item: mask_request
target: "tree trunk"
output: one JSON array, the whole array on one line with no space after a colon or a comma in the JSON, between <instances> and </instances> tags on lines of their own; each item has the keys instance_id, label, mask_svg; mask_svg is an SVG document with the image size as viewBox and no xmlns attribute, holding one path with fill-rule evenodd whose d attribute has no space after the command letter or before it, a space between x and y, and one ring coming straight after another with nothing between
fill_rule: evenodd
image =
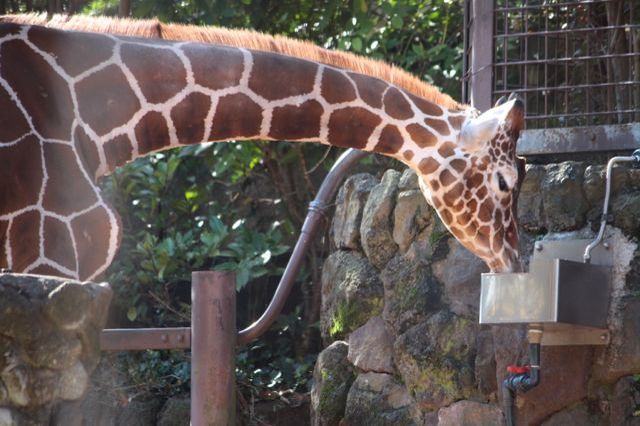
<instances>
[{"instance_id":1,"label":"tree trunk","mask_svg":"<svg viewBox=\"0 0 640 426\"><path fill-rule=\"evenodd\" d=\"M131 13L131 7L130 0L120 0L119 4L118 15L118 16L123 18L125 17L129 17Z\"/></svg>"}]
</instances>

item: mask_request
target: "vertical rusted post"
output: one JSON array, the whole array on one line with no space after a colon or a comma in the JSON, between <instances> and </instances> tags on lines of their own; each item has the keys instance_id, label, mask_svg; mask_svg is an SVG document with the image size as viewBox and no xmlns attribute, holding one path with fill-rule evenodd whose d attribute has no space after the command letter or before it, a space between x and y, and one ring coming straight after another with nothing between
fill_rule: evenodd
<instances>
[{"instance_id":1,"label":"vertical rusted post","mask_svg":"<svg viewBox=\"0 0 640 426\"><path fill-rule=\"evenodd\" d=\"M236 341L236 298L234 273L217 271L200 271L192 273L192 326L191 409L191 425L196 426L235 426L235 369L234 360Z\"/></svg>"},{"instance_id":2,"label":"vertical rusted post","mask_svg":"<svg viewBox=\"0 0 640 426\"><path fill-rule=\"evenodd\" d=\"M471 52L471 104L480 111L484 111L492 107L492 101L493 52L494 6L494 2L489 0L472 0L472 5Z\"/></svg>"}]
</instances>

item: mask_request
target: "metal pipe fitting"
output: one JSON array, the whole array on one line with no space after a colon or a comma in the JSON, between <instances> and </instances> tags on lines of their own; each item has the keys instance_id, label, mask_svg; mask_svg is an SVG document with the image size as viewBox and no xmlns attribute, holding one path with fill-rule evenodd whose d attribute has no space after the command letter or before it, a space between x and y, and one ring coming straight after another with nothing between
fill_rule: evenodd
<instances>
[{"instance_id":1,"label":"metal pipe fitting","mask_svg":"<svg viewBox=\"0 0 640 426\"><path fill-rule=\"evenodd\" d=\"M607 165L605 183L605 194L602 217L599 231L594 241L589 244L585 249L583 257L585 263L590 263L591 259L591 251L601 243L608 219L609 210L609 203L611 188L612 173L613 167L616 163L625 162L635 162L640 163L640 149L633 151L632 156L618 156L610 159Z\"/></svg>"},{"instance_id":2,"label":"metal pipe fitting","mask_svg":"<svg viewBox=\"0 0 640 426\"><path fill-rule=\"evenodd\" d=\"M522 368L524 371L519 373L511 374L505 378L502 384L504 413L507 426L512 426L515 424L513 420L513 408L516 392L526 392L532 389L538 385L540 381L540 352L542 337L542 330L536 327L531 327L528 332L529 348L529 365Z\"/></svg>"},{"instance_id":3,"label":"metal pipe fitting","mask_svg":"<svg viewBox=\"0 0 640 426\"><path fill-rule=\"evenodd\" d=\"M262 335L273 323L281 311L292 288L309 247L319 227L322 218L326 217L326 213L330 206L329 202L333 197L344 177L358 162L369 153L349 148L338 158L322 183L314 200L309 204L308 213L303 224L301 232L288 263L268 307L259 319L243 330L238 333L237 343L241 345L246 344Z\"/></svg>"}]
</instances>

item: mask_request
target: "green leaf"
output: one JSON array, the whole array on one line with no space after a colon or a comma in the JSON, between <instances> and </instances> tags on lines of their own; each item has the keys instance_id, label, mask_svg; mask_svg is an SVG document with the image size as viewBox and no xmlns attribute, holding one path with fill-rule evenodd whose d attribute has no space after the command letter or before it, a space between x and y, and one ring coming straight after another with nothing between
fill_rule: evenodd
<instances>
[{"instance_id":1,"label":"green leaf","mask_svg":"<svg viewBox=\"0 0 640 426\"><path fill-rule=\"evenodd\" d=\"M352 39L352 49L357 52L358 52L362 51L363 43L362 44L362 39L358 37L356 37Z\"/></svg>"},{"instance_id":2,"label":"green leaf","mask_svg":"<svg viewBox=\"0 0 640 426\"><path fill-rule=\"evenodd\" d=\"M403 20L400 16L396 15L391 19L391 24L392 28L399 30L400 30L403 28L404 24Z\"/></svg>"},{"instance_id":3,"label":"green leaf","mask_svg":"<svg viewBox=\"0 0 640 426\"><path fill-rule=\"evenodd\" d=\"M127 312L127 317L131 322L135 321L138 315L138 312L136 307L134 306L130 306Z\"/></svg>"}]
</instances>

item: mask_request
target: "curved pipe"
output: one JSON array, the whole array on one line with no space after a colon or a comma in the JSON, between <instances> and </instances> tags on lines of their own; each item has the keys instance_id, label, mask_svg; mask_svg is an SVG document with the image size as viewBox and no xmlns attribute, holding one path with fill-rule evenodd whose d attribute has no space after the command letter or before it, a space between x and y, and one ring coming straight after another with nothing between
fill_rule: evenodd
<instances>
[{"instance_id":1,"label":"curved pipe","mask_svg":"<svg viewBox=\"0 0 640 426\"><path fill-rule=\"evenodd\" d=\"M369 153L361 151L349 149L339 157L325 178L315 198L309 205L307 214L298 239L291 256L270 303L266 310L259 319L238 334L237 341L238 345L244 345L257 338L267 331L279 315L292 288L310 244L315 236L322 218L326 216L330 201L333 197L339 185L346 174L351 171L353 166Z\"/></svg>"},{"instance_id":2,"label":"curved pipe","mask_svg":"<svg viewBox=\"0 0 640 426\"><path fill-rule=\"evenodd\" d=\"M603 210L600 227L599 231L595 240L586 247L583 257L585 263L590 263L591 257L590 252L601 243L608 218L608 211L611 185L612 169L615 163L622 162L640 162L640 149L633 151L632 156L620 156L611 158L607 164L605 186L606 186Z\"/></svg>"}]
</instances>

